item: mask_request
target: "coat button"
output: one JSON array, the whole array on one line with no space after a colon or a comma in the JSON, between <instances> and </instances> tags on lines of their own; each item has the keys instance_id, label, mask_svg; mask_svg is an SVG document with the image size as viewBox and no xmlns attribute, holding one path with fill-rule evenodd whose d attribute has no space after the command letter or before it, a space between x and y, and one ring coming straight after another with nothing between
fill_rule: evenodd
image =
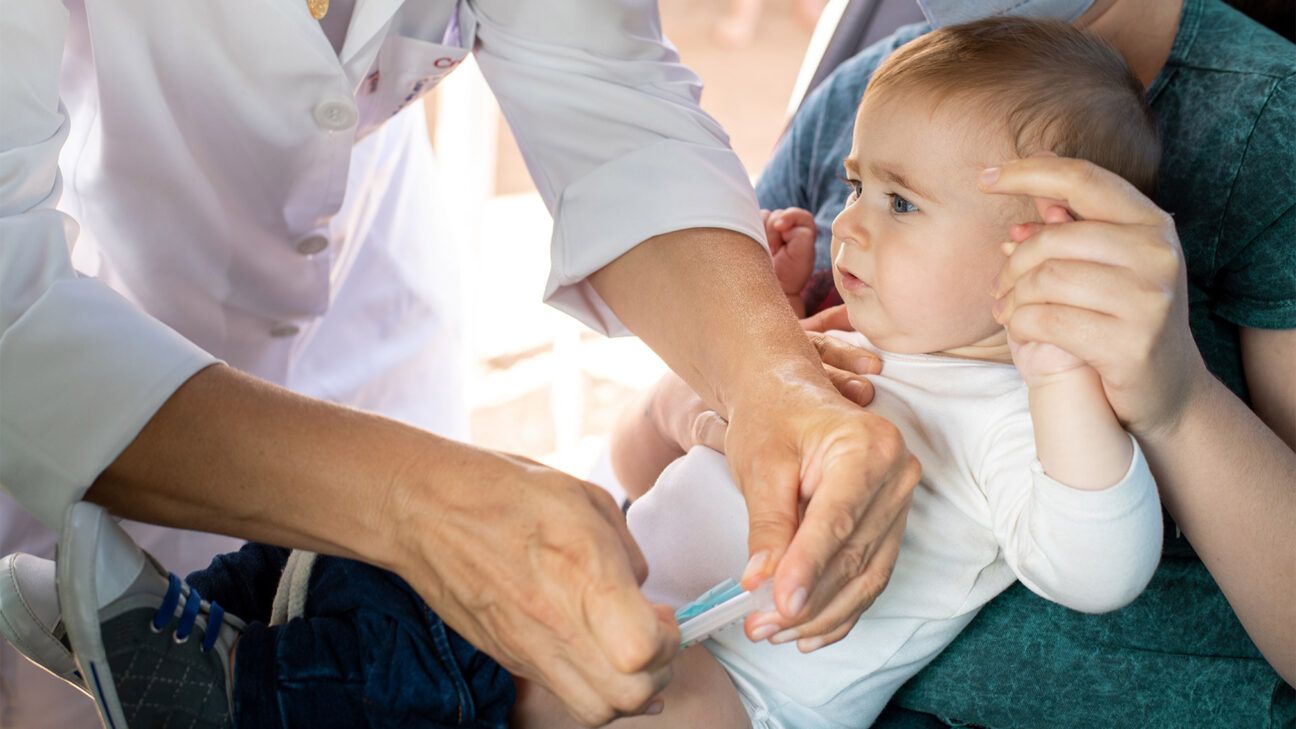
<instances>
[{"instance_id":1,"label":"coat button","mask_svg":"<svg viewBox=\"0 0 1296 729\"><path fill-rule=\"evenodd\" d=\"M328 100L317 105L314 110L314 117L318 125L323 129L330 131L343 131L349 129L355 125L358 119L358 113L354 104L348 101L336 100Z\"/></svg>"},{"instance_id":2,"label":"coat button","mask_svg":"<svg viewBox=\"0 0 1296 729\"><path fill-rule=\"evenodd\" d=\"M304 256L309 256L317 254L325 250L329 245L329 240L325 237L321 235L314 235L302 239L297 243L296 248L297 252Z\"/></svg>"},{"instance_id":3,"label":"coat button","mask_svg":"<svg viewBox=\"0 0 1296 729\"><path fill-rule=\"evenodd\" d=\"M271 336L277 338L285 338L294 336L300 333L300 327L294 324L288 323L282 323L272 327L270 331Z\"/></svg>"}]
</instances>

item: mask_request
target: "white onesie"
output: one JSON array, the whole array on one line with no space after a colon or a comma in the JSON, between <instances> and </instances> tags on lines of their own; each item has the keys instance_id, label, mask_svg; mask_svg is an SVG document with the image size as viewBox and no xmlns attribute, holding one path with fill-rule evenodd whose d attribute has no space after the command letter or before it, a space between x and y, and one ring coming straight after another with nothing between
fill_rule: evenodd
<instances>
[{"instance_id":1,"label":"white onesie","mask_svg":"<svg viewBox=\"0 0 1296 729\"><path fill-rule=\"evenodd\" d=\"M877 393L869 409L895 424L924 470L907 519L904 542L888 587L842 642L802 655L793 644L750 643L738 624L705 643L731 675L756 729L858 729L870 725L896 690L947 646L983 605L1018 579L1044 597L1083 612L1105 612L1126 605L1144 589L1160 558L1162 520L1154 481L1136 441L1131 465L1121 482L1099 492L1069 488L1045 475L1037 461L1025 383L1013 366L947 357L879 352L859 333L835 333L845 340L880 353L884 362L883 374L869 377ZM699 446L667 468L652 489L627 512L631 532L643 549L651 573L643 588L650 599L676 608L726 577L738 578L747 562L747 513L723 455Z\"/></svg>"}]
</instances>

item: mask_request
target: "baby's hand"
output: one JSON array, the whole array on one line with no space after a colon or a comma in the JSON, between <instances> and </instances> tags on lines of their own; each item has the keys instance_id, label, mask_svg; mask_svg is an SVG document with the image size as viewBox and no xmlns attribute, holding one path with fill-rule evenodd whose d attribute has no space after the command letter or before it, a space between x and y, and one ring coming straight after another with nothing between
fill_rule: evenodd
<instances>
[{"instance_id":1,"label":"baby's hand","mask_svg":"<svg viewBox=\"0 0 1296 729\"><path fill-rule=\"evenodd\" d=\"M1088 365L1082 360L1054 345L1036 342L1017 342L1009 335L1008 340L1014 363L1028 386L1035 386L1054 379L1068 372L1089 369Z\"/></svg>"},{"instance_id":2,"label":"baby's hand","mask_svg":"<svg viewBox=\"0 0 1296 729\"><path fill-rule=\"evenodd\" d=\"M762 209L761 214L776 275L781 287L798 318L805 317L805 308L801 293L814 271L816 228L813 216L810 212L799 208L789 208L770 211Z\"/></svg>"}]
</instances>

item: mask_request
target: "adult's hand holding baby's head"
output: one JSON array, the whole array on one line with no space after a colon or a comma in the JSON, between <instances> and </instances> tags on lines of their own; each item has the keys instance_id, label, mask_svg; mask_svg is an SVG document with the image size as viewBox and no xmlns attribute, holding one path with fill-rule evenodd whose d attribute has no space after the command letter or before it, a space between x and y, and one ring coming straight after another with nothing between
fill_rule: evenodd
<instances>
[{"instance_id":1,"label":"adult's hand holding baby's head","mask_svg":"<svg viewBox=\"0 0 1296 729\"><path fill-rule=\"evenodd\" d=\"M1051 344L1084 361L1099 373L1108 399L1120 420L1135 434L1163 431L1174 426L1190 392L1209 376L1188 327L1186 268L1173 219L1124 179L1090 162L1040 154L983 171L979 185L986 193L1030 196L1045 223L1016 224L1010 232L1015 244L994 286L996 318L1015 340Z\"/></svg>"}]
</instances>

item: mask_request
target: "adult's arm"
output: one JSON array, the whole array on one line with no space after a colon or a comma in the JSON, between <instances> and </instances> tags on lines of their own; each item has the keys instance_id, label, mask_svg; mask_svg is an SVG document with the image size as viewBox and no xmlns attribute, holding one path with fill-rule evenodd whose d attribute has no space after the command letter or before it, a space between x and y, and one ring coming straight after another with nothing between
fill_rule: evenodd
<instances>
[{"instance_id":1,"label":"adult's arm","mask_svg":"<svg viewBox=\"0 0 1296 729\"><path fill-rule=\"evenodd\" d=\"M129 446L96 481L87 496L121 515L161 524L194 528L358 558L401 573L451 626L515 674L547 685L580 721L599 725L619 713L641 712L669 678L669 662L679 643L670 611L654 611L637 590L647 570L616 506L603 490L527 460L450 441L382 417L307 398L217 364L198 373L168 399Z\"/></svg>"},{"instance_id":2,"label":"adult's arm","mask_svg":"<svg viewBox=\"0 0 1296 729\"><path fill-rule=\"evenodd\" d=\"M748 584L772 574L779 614L748 622L750 632L767 622L783 628L795 627L806 651L840 639L885 585L899 546L908 500L920 472L893 425L839 396L781 296L764 250L731 234L689 231L654 238L596 274L595 285L623 319L654 347L706 404L729 420L724 449L749 508L751 562L744 577Z\"/></svg>"},{"instance_id":3,"label":"adult's arm","mask_svg":"<svg viewBox=\"0 0 1296 729\"><path fill-rule=\"evenodd\" d=\"M59 99L58 80L69 15L61 2L18 2L7 0L0 4L0 364L0 484L47 525L58 528L64 510L124 448L163 401L184 381L216 359L130 305L100 281L77 275L68 255L79 231L76 222L55 208L62 188L57 156L70 130L70 119Z\"/></svg>"},{"instance_id":4,"label":"adult's arm","mask_svg":"<svg viewBox=\"0 0 1296 729\"><path fill-rule=\"evenodd\" d=\"M1159 483L1162 501L1203 560L1262 654L1289 683L1296 681L1296 638L1289 629L1296 621L1296 533L1290 527L1296 520L1296 452L1207 370L1188 328L1186 270L1172 219L1119 177L1083 161L1035 156L1009 163L981 178L985 191L1063 201L1080 222L1015 226L1011 236L1020 243L1001 271L995 294L1001 303L998 318L1015 338L1054 344L1085 360L1099 372L1113 409L1142 445ZM1294 411L1289 362L1280 359L1291 347L1290 333L1258 335L1244 331L1247 376L1270 401L1257 409L1277 416Z\"/></svg>"},{"instance_id":5,"label":"adult's arm","mask_svg":"<svg viewBox=\"0 0 1296 729\"><path fill-rule=\"evenodd\" d=\"M446 441L384 419L301 398L217 364L213 357L134 307L96 279L78 276L69 260L78 225L56 209L60 188L57 158L70 126L57 86L69 13L57 0L7 1L0 3L0 365L0 484L47 525L58 529L65 507L86 494L123 516L362 558L398 570L453 627L516 673L545 682L587 723L605 721L616 713L641 710L664 684L679 640L671 618L656 613L637 590L644 566L613 503L591 486L533 463Z\"/></svg>"},{"instance_id":6,"label":"adult's arm","mask_svg":"<svg viewBox=\"0 0 1296 729\"><path fill-rule=\"evenodd\" d=\"M1145 448L1162 484L1162 500L1213 576L1245 628L1267 660L1288 683L1296 686L1296 600L1296 534L1291 526L1296 522L1296 451L1223 384L1207 374L1193 389L1175 427L1143 437ZM1296 393L1291 381L1291 359L1281 362L1276 357L1285 349L1290 357L1296 331L1284 331L1285 347L1275 337L1243 348L1249 383L1257 376L1288 380L1284 400L1268 406L1270 410L1296 412Z\"/></svg>"},{"instance_id":7,"label":"adult's arm","mask_svg":"<svg viewBox=\"0 0 1296 729\"><path fill-rule=\"evenodd\" d=\"M802 625L808 636L832 637L857 616L882 587L899 541L897 531L918 471L893 425L853 407L834 390L791 314L773 275L751 187L721 128L697 106L701 85L662 38L655 2L635 0L617 3L473 3L459 22L476 36L476 59L511 125L541 195L554 215L552 266L546 296L549 302L610 333L629 327L658 352L708 404L730 420L726 449L750 508L752 565L746 576L748 584L772 575L781 624Z\"/></svg>"}]
</instances>

